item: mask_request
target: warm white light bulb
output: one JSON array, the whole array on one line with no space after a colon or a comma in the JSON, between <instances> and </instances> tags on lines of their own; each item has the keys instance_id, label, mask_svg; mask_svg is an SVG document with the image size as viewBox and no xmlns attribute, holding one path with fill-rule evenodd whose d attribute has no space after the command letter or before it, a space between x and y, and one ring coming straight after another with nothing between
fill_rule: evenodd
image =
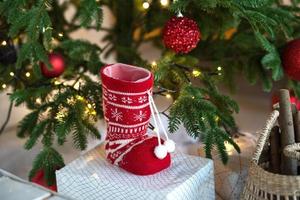
<instances>
[{"instance_id":1,"label":"warm white light bulb","mask_svg":"<svg viewBox=\"0 0 300 200\"><path fill-rule=\"evenodd\" d=\"M14 76L14 72L10 72L10 76L14 77L12 76Z\"/></svg>"},{"instance_id":2,"label":"warm white light bulb","mask_svg":"<svg viewBox=\"0 0 300 200\"><path fill-rule=\"evenodd\" d=\"M170 99L172 96L170 94L166 94L166 98Z\"/></svg>"},{"instance_id":3,"label":"warm white light bulb","mask_svg":"<svg viewBox=\"0 0 300 200\"><path fill-rule=\"evenodd\" d=\"M222 67L219 66L218 68L217 66L217 70L220 71L222 70Z\"/></svg>"},{"instance_id":4,"label":"warm white light bulb","mask_svg":"<svg viewBox=\"0 0 300 200\"><path fill-rule=\"evenodd\" d=\"M197 77L201 75L201 71L197 70L193 70L192 73L194 77Z\"/></svg>"},{"instance_id":5,"label":"warm white light bulb","mask_svg":"<svg viewBox=\"0 0 300 200\"><path fill-rule=\"evenodd\" d=\"M26 77L30 77L31 76L30 72L26 72L25 75Z\"/></svg>"},{"instance_id":6,"label":"warm white light bulb","mask_svg":"<svg viewBox=\"0 0 300 200\"><path fill-rule=\"evenodd\" d=\"M38 104L41 104L42 101L41 98L37 98L35 102Z\"/></svg>"},{"instance_id":7,"label":"warm white light bulb","mask_svg":"<svg viewBox=\"0 0 300 200\"><path fill-rule=\"evenodd\" d=\"M149 2L144 2L142 5L144 9L148 9L150 6Z\"/></svg>"},{"instance_id":8,"label":"warm white light bulb","mask_svg":"<svg viewBox=\"0 0 300 200\"><path fill-rule=\"evenodd\" d=\"M58 33L59 38L60 37L63 37L63 33Z\"/></svg>"},{"instance_id":9,"label":"warm white light bulb","mask_svg":"<svg viewBox=\"0 0 300 200\"><path fill-rule=\"evenodd\" d=\"M156 61L153 61L151 64L152 67L156 67L157 65Z\"/></svg>"},{"instance_id":10,"label":"warm white light bulb","mask_svg":"<svg viewBox=\"0 0 300 200\"><path fill-rule=\"evenodd\" d=\"M6 84L2 84L2 88L4 89L8 86Z\"/></svg>"},{"instance_id":11,"label":"warm white light bulb","mask_svg":"<svg viewBox=\"0 0 300 200\"><path fill-rule=\"evenodd\" d=\"M216 116L215 119L216 123L217 122L220 120L219 116Z\"/></svg>"},{"instance_id":12,"label":"warm white light bulb","mask_svg":"<svg viewBox=\"0 0 300 200\"><path fill-rule=\"evenodd\" d=\"M228 155L232 155L234 150L233 144L232 146L228 141L225 141L224 143L226 150L228 154Z\"/></svg>"},{"instance_id":13,"label":"warm white light bulb","mask_svg":"<svg viewBox=\"0 0 300 200\"><path fill-rule=\"evenodd\" d=\"M160 0L160 4L165 7L169 5L169 0Z\"/></svg>"},{"instance_id":14,"label":"warm white light bulb","mask_svg":"<svg viewBox=\"0 0 300 200\"><path fill-rule=\"evenodd\" d=\"M8 43L4 40L5 41L2 41L1 45L4 46L8 45L6 44Z\"/></svg>"}]
</instances>

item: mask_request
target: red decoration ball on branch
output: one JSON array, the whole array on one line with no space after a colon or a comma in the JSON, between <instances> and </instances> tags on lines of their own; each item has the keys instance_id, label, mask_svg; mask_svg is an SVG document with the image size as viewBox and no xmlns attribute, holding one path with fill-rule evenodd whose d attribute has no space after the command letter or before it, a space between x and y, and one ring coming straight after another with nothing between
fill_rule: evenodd
<instances>
[{"instance_id":1,"label":"red decoration ball on branch","mask_svg":"<svg viewBox=\"0 0 300 200\"><path fill-rule=\"evenodd\" d=\"M287 76L291 79L298 81L300 81L300 39L297 39L293 40L288 43L287 44L282 53L282 64L285 72Z\"/></svg>"},{"instance_id":2,"label":"red decoration ball on branch","mask_svg":"<svg viewBox=\"0 0 300 200\"><path fill-rule=\"evenodd\" d=\"M195 21L187 17L173 17L167 21L163 30L163 41L166 47L170 49L171 49L177 53L187 53L194 49L197 45L200 40L201 34L197 24Z\"/></svg>"},{"instance_id":3,"label":"red decoration ball on branch","mask_svg":"<svg viewBox=\"0 0 300 200\"><path fill-rule=\"evenodd\" d=\"M45 63L40 63L41 71L44 77L48 78L52 78L60 76L64 71L65 69L65 64L63 56L57 53L50 53L48 56L49 61L51 65L51 69L48 69L48 68Z\"/></svg>"},{"instance_id":4,"label":"red decoration ball on branch","mask_svg":"<svg viewBox=\"0 0 300 200\"><path fill-rule=\"evenodd\" d=\"M30 181L51 190L57 192L57 187L56 180L54 184L49 186L47 183L46 178L45 180L45 175L44 170L40 169L42 170L38 170L34 176L34 177L31 178Z\"/></svg>"}]
</instances>

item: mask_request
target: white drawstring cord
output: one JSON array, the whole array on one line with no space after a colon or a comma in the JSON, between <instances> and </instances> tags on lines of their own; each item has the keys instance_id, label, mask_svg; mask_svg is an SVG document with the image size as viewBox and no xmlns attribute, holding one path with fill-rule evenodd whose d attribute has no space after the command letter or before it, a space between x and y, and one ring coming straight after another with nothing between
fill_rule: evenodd
<instances>
[{"instance_id":1,"label":"white drawstring cord","mask_svg":"<svg viewBox=\"0 0 300 200\"><path fill-rule=\"evenodd\" d=\"M155 130L158 140L158 146L155 147L154 152L157 158L162 159L164 159L167 155L168 152L173 152L175 149L175 145L174 141L170 140L164 127L161 119L159 115L157 115L158 119L164 134L165 135L167 139L162 146L161 141L161 140L159 132L159 128L158 124L156 120L155 112L158 113L158 110L155 104L150 92L148 92L149 98L149 103L151 114L153 118L155 127L156 130Z\"/></svg>"},{"instance_id":2,"label":"white drawstring cord","mask_svg":"<svg viewBox=\"0 0 300 200\"><path fill-rule=\"evenodd\" d=\"M150 93L149 96L149 103L151 114L152 114L155 128L154 131L156 134L158 138L158 142L160 146L161 145L161 141L159 131L158 124L155 117L153 113L154 113L153 107L152 107L150 99Z\"/></svg>"},{"instance_id":3,"label":"white drawstring cord","mask_svg":"<svg viewBox=\"0 0 300 200\"><path fill-rule=\"evenodd\" d=\"M153 114L155 115L156 112L157 116L157 117L162 129L165 136L167 140L169 139L165 129L163 125L160 117L158 113L159 113L152 97L151 95L149 98L150 105L151 104L152 104L152 108L153 106L155 112Z\"/></svg>"},{"instance_id":4,"label":"white drawstring cord","mask_svg":"<svg viewBox=\"0 0 300 200\"><path fill-rule=\"evenodd\" d=\"M157 115L158 120L165 136L167 140L164 142L164 146L166 146L168 152L171 153L169 152L174 152L175 150L175 143L174 141L169 139L168 135L165 129L160 116L158 110L152 97L153 96L149 96L149 102L150 106L152 103L152 109L153 111L153 107ZM153 113L153 117L155 118L155 113Z\"/></svg>"},{"instance_id":5,"label":"white drawstring cord","mask_svg":"<svg viewBox=\"0 0 300 200\"><path fill-rule=\"evenodd\" d=\"M159 132L159 128L155 117L153 108L151 102L150 97L151 99L151 95L150 91L148 91L149 99L149 107L150 105L151 114L153 117L155 128L154 132L156 133L158 142L158 147L157 145L154 149L154 153L156 157L160 159L164 159L167 155L168 152L165 146L161 144L161 140Z\"/></svg>"}]
</instances>

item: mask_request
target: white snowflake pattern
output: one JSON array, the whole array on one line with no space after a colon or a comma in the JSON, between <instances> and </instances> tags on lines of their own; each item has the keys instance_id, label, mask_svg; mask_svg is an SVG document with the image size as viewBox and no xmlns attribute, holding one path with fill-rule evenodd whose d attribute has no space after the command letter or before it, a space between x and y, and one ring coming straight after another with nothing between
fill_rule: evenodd
<instances>
[{"instance_id":1,"label":"white snowflake pattern","mask_svg":"<svg viewBox=\"0 0 300 200\"><path fill-rule=\"evenodd\" d=\"M104 96L107 96L107 92L108 93L106 89L103 89L103 92Z\"/></svg>"},{"instance_id":2,"label":"white snowflake pattern","mask_svg":"<svg viewBox=\"0 0 300 200\"><path fill-rule=\"evenodd\" d=\"M112 118L116 118L114 119L118 122L120 119L122 122L123 116L122 112L118 111L118 109L117 108L113 109L115 110L111 109L112 113L110 114L112 114Z\"/></svg>"},{"instance_id":3,"label":"white snowflake pattern","mask_svg":"<svg viewBox=\"0 0 300 200\"><path fill-rule=\"evenodd\" d=\"M108 96L109 100L113 101L117 101L117 97L113 94L109 94Z\"/></svg>"},{"instance_id":4,"label":"white snowflake pattern","mask_svg":"<svg viewBox=\"0 0 300 200\"><path fill-rule=\"evenodd\" d=\"M147 96L142 96L138 98L138 102L141 103L143 103L147 101Z\"/></svg>"},{"instance_id":5,"label":"white snowflake pattern","mask_svg":"<svg viewBox=\"0 0 300 200\"><path fill-rule=\"evenodd\" d=\"M142 112L140 109L139 114L133 114L135 115L134 118L135 121L140 121L140 122L148 116L146 116L147 112L145 111L146 112Z\"/></svg>"},{"instance_id":6,"label":"white snowflake pattern","mask_svg":"<svg viewBox=\"0 0 300 200\"><path fill-rule=\"evenodd\" d=\"M133 102L133 100L129 97L122 97L122 102L128 104L134 103Z\"/></svg>"}]
</instances>

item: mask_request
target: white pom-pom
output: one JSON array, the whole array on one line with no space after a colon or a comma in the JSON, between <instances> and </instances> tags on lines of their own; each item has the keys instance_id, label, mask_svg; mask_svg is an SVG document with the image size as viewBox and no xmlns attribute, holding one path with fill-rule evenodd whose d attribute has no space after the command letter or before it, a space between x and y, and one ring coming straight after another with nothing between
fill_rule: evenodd
<instances>
[{"instance_id":1,"label":"white pom-pom","mask_svg":"<svg viewBox=\"0 0 300 200\"><path fill-rule=\"evenodd\" d=\"M166 140L164 143L164 145L169 153L176 151L175 150L175 142L174 141L169 139L170 140Z\"/></svg>"},{"instance_id":2,"label":"white pom-pom","mask_svg":"<svg viewBox=\"0 0 300 200\"><path fill-rule=\"evenodd\" d=\"M155 156L160 159L164 159L167 155L168 152L166 147L163 145L159 145L155 147L154 152Z\"/></svg>"}]
</instances>

